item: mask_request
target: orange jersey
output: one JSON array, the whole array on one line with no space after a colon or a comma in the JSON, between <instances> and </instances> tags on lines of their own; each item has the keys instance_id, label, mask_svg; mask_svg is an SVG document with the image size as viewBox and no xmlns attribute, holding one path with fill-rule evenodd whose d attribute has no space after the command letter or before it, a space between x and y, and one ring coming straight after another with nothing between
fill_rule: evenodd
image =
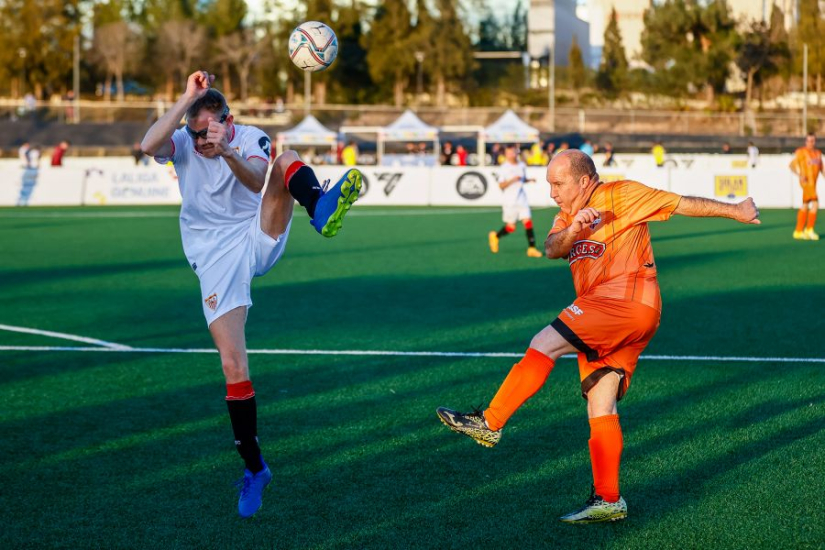
<instances>
[{"instance_id":1,"label":"orange jersey","mask_svg":"<svg viewBox=\"0 0 825 550\"><path fill-rule=\"evenodd\" d=\"M635 181L624 180L608 183L602 183L595 189L586 206L594 208L601 214L599 219L581 231L568 256L577 295L599 297L638 302L661 311L661 302L651 242L647 222L668 220L678 206L681 196L674 193L653 189ZM573 216L560 212L555 219L551 234L561 231L571 225Z\"/></svg>"},{"instance_id":2,"label":"orange jersey","mask_svg":"<svg viewBox=\"0 0 825 550\"><path fill-rule=\"evenodd\" d=\"M805 178L805 182L802 186L815 186L819 175L822 171L822 154L820 150L816 149L809 149L806 147L800 147L795 152L792 164L796 169L798 174Z\"/></svg>"}]
</instances>

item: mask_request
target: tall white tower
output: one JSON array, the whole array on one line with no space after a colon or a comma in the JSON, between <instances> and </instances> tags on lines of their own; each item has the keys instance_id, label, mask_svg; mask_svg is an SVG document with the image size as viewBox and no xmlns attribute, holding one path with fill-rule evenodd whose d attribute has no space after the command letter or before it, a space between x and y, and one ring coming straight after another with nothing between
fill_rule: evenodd
<instances>
[{"instance_id":1,"label":"tall white tower","mask_svg":"<svg viewBox=\"0 0 825 550\"><path fill-rule=\"evenodd\" d=\"M532 58L545 60L549 55L551 48L555 48L555 56L556 64L566 66L568 62L568 56L574 35L581 50L585 65L589 65L590 59L590 47L589 24L577 17L576 10L576 0L530 0L528 16L528 51Z\"/></svg>"}]
</instances>

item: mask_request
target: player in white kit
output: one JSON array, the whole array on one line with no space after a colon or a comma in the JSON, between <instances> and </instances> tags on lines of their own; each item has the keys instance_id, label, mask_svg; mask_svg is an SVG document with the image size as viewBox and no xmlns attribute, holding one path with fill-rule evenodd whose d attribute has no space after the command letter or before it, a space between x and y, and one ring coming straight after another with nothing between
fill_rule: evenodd
<instances>
[{"instance_id":1,"label":"player in white kit","mask_svg":"<svg viewBox=\"0 0 825 550\"><path fill-rule=\"evenodd\" d=\"M351 168L328 192L322 189L312 170L303 163L294 151L286 151L276 159L266 183L270 154L270 138L258 128L236 124L223 95L211 87L215 76L199 70L189 76L184 94L148 131L141 145L143 151L161 163L172 162L177 174L182 198L180 225L183 248L189 264L200 280L201 302L208 327L220 355L227 388L226 401L238 451L246 464L238 506L240 515L249 518L260 508L264 489L273 477L261 454L257 434L257 413L254 389L250 380L245 338L246 311L252 305L250 287L252 278L264 274L273 267L284 252L290 229L295 199L306 209L316 230L329 238L338 233L344 216L358 196L362 185L360 172ZM186 126L177 128L185 114Z\"/></svg>"},{"instance_id":2,"label":"player in white kit","mask_svg":"<svg viewBox=\"0 0 825 550\"><path fill-rule=\"evenodd\" d=\"M498 169L498 183L503 192L502 215L504 226L497 232L491 231L488 236L489 245L492 253L497 253L499 249L499 239L516 231L516 222L521 221L525 229L528 242L527 257L543 257L543 253L537 250L530 209L524 187L524 183L535 182L534 178L527 179L526 166L518 157L518 152L515 145L508 145L505 149L505 159Z\"/></svg>"}]
</instances>

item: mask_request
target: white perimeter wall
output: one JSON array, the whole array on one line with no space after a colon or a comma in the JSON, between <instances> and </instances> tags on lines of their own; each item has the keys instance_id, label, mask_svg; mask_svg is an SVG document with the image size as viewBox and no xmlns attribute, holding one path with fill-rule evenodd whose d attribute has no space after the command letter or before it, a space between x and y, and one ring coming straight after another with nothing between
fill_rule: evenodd
<instances>
[{"instance_id":1,"label":"white perimeter wall","mask_svg":"<svg viewBox=\"0 0 825 550\"><path fill-rule=\"evenodd\" d=\"M44 162L38 170L23 170L17 160L0 160L0 206L180 204L180 198L174 168L151 163L136 166L132 157L104 157L100 158L67 158L63 167L52 168ZM603 180L633 179L651 186L684 194L735 202L751 195L760 207L787 208L801 206L801 192L797 181L788 168L792 155L762 155L756 168L749 168L744 155L669 155L663 168L656 167L650 155L617 155L617 167L602 167L603 157L596 155L594 159ZM449 167L421 168L362 167L367 190L358 204L371 205L500 206L501 192L496 183L496 167ZM538 181L526 189L532 206L552 206L544 167L529 167L527 173ZM338 180L343 167L321 166L315 169L320 179Z\"/></svg>"}]
</instances>

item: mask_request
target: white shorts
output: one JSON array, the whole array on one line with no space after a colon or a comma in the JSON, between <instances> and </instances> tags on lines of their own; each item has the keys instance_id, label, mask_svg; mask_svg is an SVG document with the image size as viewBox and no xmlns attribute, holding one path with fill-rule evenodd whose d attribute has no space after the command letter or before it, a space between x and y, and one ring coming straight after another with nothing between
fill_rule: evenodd
<instances>
[{"instance_id":1,"label":"white shorts","mask_svg":"<svg viewBox=\"0 0 825 550\"><path fill-rule=\"evenodd\" d=\"M226 313L238 307L244 306L248 308L252 306L250 286L252 278L266 274L279 260L285 249L291 225L291 221L282 235L275 240L260 228L260 209L251 223L245 239L199 275L202 297L202 307L208 325Z\"/></svg>"},{"instance_id":2,"label":"white shorts","mask_svg":"<svg viewBox=\"0 0 825 550\"><path fill-rule=\"evenodd\" d=\"M528 205L517 205L505 205L502 209L502 219L504 223L510 225L515 224L519 221L523 221L531 218L531 211Z\"/></svg>"}]
</instances>

